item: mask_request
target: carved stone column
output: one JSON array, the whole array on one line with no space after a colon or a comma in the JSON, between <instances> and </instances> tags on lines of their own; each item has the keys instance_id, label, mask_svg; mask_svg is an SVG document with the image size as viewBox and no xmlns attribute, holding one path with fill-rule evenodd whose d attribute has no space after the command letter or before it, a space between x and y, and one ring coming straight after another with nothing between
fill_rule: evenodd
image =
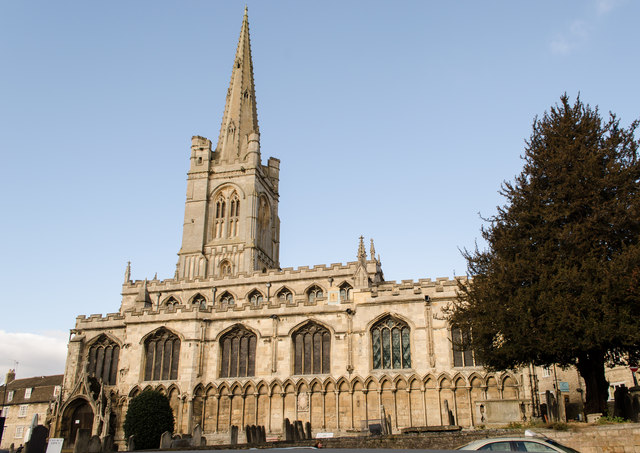
<instances>
[{"instance_id":1,"label":"carved stone column","mask_svg":"<svg viewBox=\"0 0 640 453\"><path fill-rule=\"evenodd\" d=\"M368 431L368 419L369 421L368 415L369 417L368 410L368 391L367 389L363 389L362 391L364 400L364 405L365 417L366 427Z\"/></svg>"},{"instance_id":2,"label":"carved stone column","mask_svg":"<svg viewBox=\"0 0 640 453\"><path fill-rule=\"evenodd\" d=\"M392 391L394 408L394 418L395 428L398 429L397 401L397 390L398 389L394 388L390 391Z\"/></svg>"},{"instance_id":3,"label":"carved stone column","mask_svg":"<svg viewBox=\"0 0 640 453\"><path fill-rule=\"evenodd\" d=\"M443 425L442 408L441 388L439 382L436 387L436 388L438 395L439 416L439 421L441 426Z\"/></svg>"},{"instance_id":4,"label":"carved stone column","mask_svg":"<svg viewBox=\"0 0 640 453\"><path fill-rule=\"evenodd\" d=\"M337 390L334 390L335 395L336 415L336 425L338 432L340 429L339 408L339 390L335 389Z\"/></svg>"},{"instance_id":5,"label":"carved stone column","mask_svg":"<svg viewBox=\"0 0 640 453\"><path fill-rule=\"evenodd\" d=\"M202 403L201 424L202 431L204 434L205 430L206 410L206 406L208 397L207 397L205 393L202 398L203 402Z\"/></svg>"},{"instance_id":6,"label":"carved stone column","mask_svg":"<svg viewBox=\"0 0 640 453\"><path fill-rule=\"evenodd\" d=\"M214 397L216 402L215 422L214 429L214 433L218 433L219 429L219 421L220 395L215 393Z\"/></svg>"},{"instance_id":7,"label":"carved stone column","mask_svg":"<svg viewBox=\"0 0 640 453\"><path fill-rule=\"evenodd\" d=\"M350 397L350 410L351 414L350 419L350 429L354 430L354 392L351 388L349 391Z\"/></svg>"},{"instance_id":8,"label":"carved stone column","mask_svg":"<svg viewBox=\"0 0 640 453\"><path fill-rule=\"evenodd\" d=\"M410 427L413 427L412 411L411 392L411 388L410 386L405 390L407 391L408 401L409 424Z\"/></svg>"},{"instance_id":9,"label":"carved stone column","mask_svg":"<svg viewBox=\"0 0 640 453\"><path fill-rule=\"evenodd\" d=\"M470 427L474 427L475 425L474 420L474 416L473 405L471 395L471 386L467 384L466 389L468 401L468 404L470 416Z\"/></svg>"},{"instance_id":10,"label":"carved stone column","mask_svg":"<svg viewBox=\"0 0 640 453\"><path fill-rule=\"evenodd\" d=\"M428 426L427 415L426 395L426 389L424 385L424 383L421 388L422 396L423 414L424 426Z\"/></svg>"}]
</instances>

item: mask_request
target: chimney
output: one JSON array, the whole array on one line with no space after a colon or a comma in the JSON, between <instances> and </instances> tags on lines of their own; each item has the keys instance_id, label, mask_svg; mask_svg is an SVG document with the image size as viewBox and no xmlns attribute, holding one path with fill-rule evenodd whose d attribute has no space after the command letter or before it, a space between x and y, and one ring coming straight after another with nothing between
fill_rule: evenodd
<instances>
[{"instance_id":1,"label":"chimney","mask_svg":"<svg viewBox=\"0 0 640 453\"><path fill-rule=\"evenodd\" d=\"M13 381L15 380L15 369L10 369L6 376L5 385L7 385Z\"/></svg>"}]
</instances>

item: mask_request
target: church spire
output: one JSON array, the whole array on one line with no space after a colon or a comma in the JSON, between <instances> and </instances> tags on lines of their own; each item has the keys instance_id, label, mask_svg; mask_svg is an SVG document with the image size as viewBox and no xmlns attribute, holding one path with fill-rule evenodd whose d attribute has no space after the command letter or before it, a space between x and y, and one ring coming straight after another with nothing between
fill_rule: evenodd
<instances>
[{"instance_id":1,"label":"church spire","mask_svg":"<svg viewBox=\"0 0 640 453\"><path fill-rule=\"evenodd\" d=\"M246 159L250 141L257 142L259 133L253 74L253 67L251 55L248 14L246 6L229 86L216 152L218 153L217 158L221 161L232 162L238 160L244 161Z\"/></svg>"}]
</instances>

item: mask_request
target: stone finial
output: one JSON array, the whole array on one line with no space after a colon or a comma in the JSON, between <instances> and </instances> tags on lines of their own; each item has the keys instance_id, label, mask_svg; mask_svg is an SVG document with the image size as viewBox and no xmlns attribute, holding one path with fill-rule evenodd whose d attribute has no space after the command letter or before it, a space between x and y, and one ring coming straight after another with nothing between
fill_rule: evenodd
<instances>
[{"instance_id":1,"label":"stone finial","mask_svg":"<svg viewBox=\"0 0 640 453\"><path fill-rule=\"evenodd\" d=\"M375 254L375 250L374 241L372 237L370 240L370 254L371 260L375 260L376 259Z\"/></svg>"},{"instance_id":2,"label":"stone finial","mask_svg":"<svg viewBox=\"0 0 640 453\"><path fill-rule=\"evenodd\" d=\"M157 271L154 275L154 276L153 280L156 281L158 280Z\"/></svg>"},{"instance_id":3,"label":"stone finial","mask_svg":"<svg viewBox=\"0 0 640 453\"><path fill-rule=\"evenodd\" d=\"M131 282L131 262L129 261L128 260L127 265L125 270L124 279L124 283L126 284Z\"/></svg>"},{"instance_id":4,"label":"stone finial","mask_svg":"<svg viewBox=\"0 0 640 453\"><path fill-rule=\"evenodd\" d=\"M357 257L359 261L366 261L366 253L364 243L364 237L361 235L359 239L359 245L358 250Z\"/></svg>"}]
</instances>

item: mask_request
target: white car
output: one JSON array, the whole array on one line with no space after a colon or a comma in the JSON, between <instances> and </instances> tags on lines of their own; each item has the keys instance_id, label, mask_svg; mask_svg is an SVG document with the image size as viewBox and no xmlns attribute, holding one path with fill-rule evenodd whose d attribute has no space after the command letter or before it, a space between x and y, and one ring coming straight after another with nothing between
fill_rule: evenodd
<instances>
[{"instance_id":1,"label":"white car","mask_svg":"<svg viewBox=\"0 0 640 453\"><path fill-rule=\"evenodd\" d=\"M484 451L497 451L536 452L559 453L580 453L572 448L564 446L553 440L545 437L522 437L511 437L491 438L473 441L456 449L459 450Z\"/></svg>"}]
</instances>

